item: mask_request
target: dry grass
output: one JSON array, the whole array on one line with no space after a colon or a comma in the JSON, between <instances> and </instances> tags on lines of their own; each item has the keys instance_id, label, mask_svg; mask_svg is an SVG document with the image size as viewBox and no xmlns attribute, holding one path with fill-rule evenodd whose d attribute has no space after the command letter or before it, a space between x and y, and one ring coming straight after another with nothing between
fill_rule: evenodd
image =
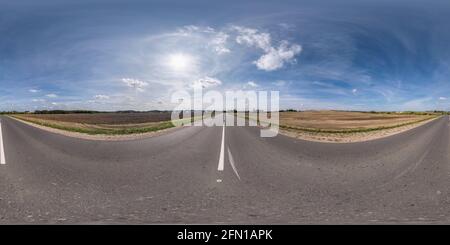
<instances>
[{"instance_id":1,"label":"dry grass","mask_svg":"<svg viewBox=\"0 0 450 245\"><path fill-rule=\"evenodd\" d=\"M170 113L147 112L149 113L109 113L87 114L26 114L14 115L14 117L22 120L40 125L57 129L93 135L121 135L143 133L152 132L173 127L175 126L170 120Z\"/></svg>"},{"instance_id":2,"label":"dry grass","mask_svg":"<svg viewBox=\"0 0 450 245\"><path fill-rule=\"evenodd\" d=\"M402 132L413 128L423 124L441 115L442 114L402 113L381 113L359 112L333 111L305 111L301 112L282 112L279 114L280 120L279 124L281 133L292 137L309 140L327 142L357 142L380 138ZM250 117L253 121L257 118L256 114L251 114Z\"/></svg>"},{"instance_id":3,"label":"dry grass","mask_svg":"<svg viewBox=\"0 0 450 245\"><path fill-rule=\"evenodd\" d=\"M324 131L361 131L388 128L413 123L436 117L436 115L426 115L395 113L375 113L357 112L335 111L305 111L303 112L284 112L280 113L280 126L302 129L310 129Z\"/></svg>"}]
</instances>

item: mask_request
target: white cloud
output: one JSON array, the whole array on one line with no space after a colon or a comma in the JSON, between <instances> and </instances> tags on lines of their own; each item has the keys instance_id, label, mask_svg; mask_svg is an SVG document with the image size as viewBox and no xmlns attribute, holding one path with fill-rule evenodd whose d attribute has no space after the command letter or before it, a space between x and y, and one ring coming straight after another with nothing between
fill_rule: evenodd
<instances>
[{"instance_id":1,"label":"white cloud","mask_svg":"<svg viewBox=\"0 0 450 245\"><path fill-rule=\"evenodd\" d=\"M101 94L93 96L94 99L99 100L105 100L110 98L110 97L106 95L102 95Z\"/></svg>"},{"instance_id":2,"label":"white cloud","mask_svg":"<svg viewBox=\"0 0 450 245\"><path fill-rule=\"evenodd\" d=\"M355 88L353 90L352 88L352 92L355 96L358 91L356 88Z\"/></svg>"},{"instance_id":3,"label":"white cloud","mask_svg":"<svg viewBox=\"0 0 450 245\"><path fill-rule=\"evenodd\" d=\"M226 46L227 40L229 37L229 35L223 32L218 32L212 39L209 43L209 44L217 54L221 55L222 54L230 53L231 51Z\"/></svg>"},{"instance_id":4,"label":"white cloud","mask_svg":"<svg viewBox=\"0 0 450 245\"><path fill-rule=\"evenodd\" d=\"M56 94L53 93L45 95L50 98L54 98L58 97Z\"/></svg>"},{"instance_id":5,"label":"white cloud","mask_svg":"<svg viewBox=\"0 0 450 245\"><path fill-rule=\"evenodd\" d=\"M221 31L218 31L211 27L204 27L192 25L188 25L178 29L177 34L185 36L188 36L194 34L203 34L207 40L207 46L212 48L213 51L220 55L228 53L232 52L231 51L230 49L226 47L227 41L229 37L230 36L226 33Z\"/></svg>"},{"instance_id":6,"label":"white cloud","mask_svg":"<svg viewBox=\"0 0 450 245\"><path fill-rule=\"evenodd\" d=\"M253 87L258 87L258 85L253 81L249 81L247 84L248 86Z\"/></svg>"},{"instance_id":7,"label":"white cloud","mask_svg":"<svg viewBox=\"0 0 450 245\"><path fill-rule=\"evenodd\" d=\"M281 87L286 85L288 83L286 81L282 80L278 80L273 83L275 86Z\"/></svg>"},{"instance_id":8,"label":"white cloud","mask_svg":"<svg viewBox=\"0 0 450 245\"><path fill-rule=\"evenodd\" d=\"M249 46L254 46L264 50L265 52L269 52L271 47L271 37L269 33L262 33L255 29L248 28L237 26L235 26L232 28L238 32L238 34L236 38L236 42L240 44L245 44Z\"/></svg>"},{"instance_id":9,"label":"white cloud","mask_svg":"<svg viewBox=\"0 0 450 245\"><path fill-rule=\"evenodd\" d=\"M34 89L29 89L29 92L32 93L36 93L40 92L40 90Z\"/></svg>"},{"instance_id":10,"label":"white cloud","mask_svg":"<svg viewBox=\"0 0 450 245\"><path fill-rule=\"evenodd\" d=\"M227 42L231 34L235 38L235 42L241 45L245 45L249 47L255 47L263 51L263 55L253 62L259 70L272 71L282 68L287 63L293 63L296 61L294 57L302 51L302 47L297 44L292 44L285 40L281 40L277 45L273 45L271 34L267 32L263 32L257 29L235 26L220 31L210 27L203 27L191 25L178 29L177 35L187 36L196 34L199 35L206 39L206 44L216 53L220 55L230 53L231 51L227 46Z\"/></svg>"},{"instance_id":11,"label":"white cloud","mask_svg":"<svg viewBox=\"0 0 450 245\"><path fill-rule=\"evenodd\" d=\"M214 28L207 26L208 27L204 27L193 25L187 25L180 28L179 28L177 33L183 35L189 35L196 32L210 33L214 33L216 32Z\"/></svg>"},{"instance_id":12,"label":"white cloud","mask_svg":"<svg viewBox=\"0 0 450 245\"><path fill-rule=\"evenodd\" d=\"M193 25L187 25L180 29L181 32L192 32L197 31L201 28L200 27Z\"/></svg>"},{"instance_id":13,"label":"white cloud","mask_svg":"<svg viewBox=\"0 0 450 245\"><path fill-rule=\"evenodd\" d=\"M271 48L269 52L260 57L255 63L259 69L267 71L271 71L279 69L283 67L285 63L289 62L292 63L296 61L294 57L301 52L302 49L300 45L295 44L291 45L286 41L282 41L282 42L278 48Z\"/></svg>"},{"instance_id":14,"label":"white cloud","mask_svg":"<svg viewBox=\"0 0 450 245\"><path fill-rule=\"evenodd\" d=\"M280 23L278 24L281 28L286 29L291 29L295 27L293 24L284 23Z\"/></svg>"},{"instance_id":15,"label":"white cloud","mask_svg":"<svg viewBox=\"0 0 450 245\"><path fill-rule=\"evenodd\" d=\"M45 102L45 99L32 99L32 102Z\"/></svg>"},{"instance_id":16,"label":"white cloud","mask_svg":"<svg viewBox=\"0 0 450 245\"><path fill-rule=\"evenodd\" d=\"M137 91L141 91L145 90L143 88L149 85L147 84L149 83L135 79L127 78L123 78L122 81L124 83L129 87L136 89Z\"/></svg>"},{"instance_id":17,"label":"white cloud","mask_svg":"<svg viewBox=\"0 0 450 245\"><path fill-rule=\"evenodd\" d=\"M200 79L199 79L192 84L192 87L195 88L208 88L218 86L222 84L222 83L219 79L210 77L205 77Z\"/></svg>"},{"instance_id":18,"label":"white cloud","mask_svg":"<svg viewBox=\"0 0 450 245\"><path fill-rule=\"evenodd\" d=\"M447 98L445 97L439 97L439 100L447 100Z\"/></svg>"},{"instance_id":19,"label":"white cloud","mask_svg":"<svg viewBox=\"0 0 450 245\"><path fill-rule=\"evenodd\" d=\"M232 28L238 32L236 39L237 43L255 47L262 49L266 53L254 62L259 69L267 71L271 71L279 69L283 67L285 63L292 63L296 61L294 57L302 51L302 47L297 44L290 44L288 41L284 40L281 41L278 47L272 46L271 36L269 33L261 32L255 29L241 27L239 26L235 26Z\"/></svg>"}]
</instances>

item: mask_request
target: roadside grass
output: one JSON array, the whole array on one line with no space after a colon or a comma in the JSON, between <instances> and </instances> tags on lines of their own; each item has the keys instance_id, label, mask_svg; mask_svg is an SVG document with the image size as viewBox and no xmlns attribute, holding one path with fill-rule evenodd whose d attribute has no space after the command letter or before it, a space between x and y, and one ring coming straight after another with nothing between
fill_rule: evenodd
<instances>
[{"instance_id":1,"label":"roadside grass","mask_svg":"<svg viewBox=\"0 0 450 245\"><path fill-rule=\"evenodd\" d=\"M30 118L23 115L9 115L15 118L21 120L43 126L57 129L67 131L80 133L92 135L119 135L140 134L149 132L153 132L174 127L176 126L170 121L166 121L147 123L140 124L122 125L119 127L116 125L111 126L98 124L98 125L79 123L71 123L54 121L38 119L34 118ZM197 118L187 118L185 119L181 119L175 122L178 123L186 123L190 121L197 120Z\"/></svg>"}]
</instances>

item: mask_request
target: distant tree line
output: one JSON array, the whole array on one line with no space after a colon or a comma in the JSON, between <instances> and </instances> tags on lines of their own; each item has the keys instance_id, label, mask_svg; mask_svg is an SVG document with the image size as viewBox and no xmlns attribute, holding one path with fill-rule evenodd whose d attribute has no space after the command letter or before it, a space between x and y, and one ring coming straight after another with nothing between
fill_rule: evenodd
<instances>
[{"instance_id":1,"label":"distant tree line","mask_svg":"<svg viewBox=\"0 0 450 245\"><path fill-rule=\"evenodd\" d=\"M98 113L97 111L83 110L37 110L33 112L35 113L33 114L82 114L80 113L87 114L85 113L89 114Z\"/></svg>"},{"instance_id":2,"label":"distant tree line","mask_svg":"<svg viewBox=\"0 0 450 245\"><path fill-rule=\"evenodd\" d=\"M0 111L0 114L26 114L30 113L35 114L83 114L106 113L146 113L150 112L157 113L166 113L172 111L166 110L160 110L138 111L132 110L110 111L105 111L83 110L37 110L33 112L27 111ZM349 110L349 112L374 113L372 114L395 114L402 113L400 114L421 115L433 115L438 114L449 115L450 113L449 111L433 110L435 111L372 111L363 111ZM301 110L291 109L283 109L278 112L301 112ZM335 111L346 111L344 110L332 110ZM237 109L233 111L237 114ZM195 111L191 111L191 113L195 113ZM253 112L260 112L257 110ZM248 110L244 112L249 112ZM202 111L203 113L206 111ZM225 113L226 111L222 111Z\"/></svg>"},{"instance_id":3,"label":"distant tree line","mask_svg":"<svg viewBox=\"0 0 450 245\"><path fill-rule=\"evenodd\" d=\"M32 113L37 114L86 114L105 113L139 113L154 112L158 113L158 112L162 113L168 111L161 111L157 110L145 111L125 110L121 111L102 111L84 110L37 110Z\"/></svg>"},{"instance_id":4,"label":"distant tree line","mask_svg":"<svg viewBox=\"0 0 450 245\"><path fill-rule=\"evenodd\" d=\"M292 109L288 109L284 110L279 110L279 112L298 112L298 110Z\"/></svg>"},{"instance_id":5,"label":"distant tree line","mask_svg":"<svg viewBox=\"0 0 450 245\"><path fill-rule=\"evenodd\" d=\"M16 114L21 114L28 113L30 112L25 112L11 111L0 111L0 115Z\"/></svg>"}]
</instances>

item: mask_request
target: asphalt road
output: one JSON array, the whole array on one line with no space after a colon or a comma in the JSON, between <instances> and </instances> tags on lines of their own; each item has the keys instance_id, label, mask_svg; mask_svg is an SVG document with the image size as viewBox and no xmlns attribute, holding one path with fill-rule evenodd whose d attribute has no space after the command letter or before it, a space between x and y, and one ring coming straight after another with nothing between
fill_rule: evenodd
<instances>
[{"instance_id":1,"label":"asphalt road","mask_svg":"<svg viewBox=\"0 0 450 245\"><path fill-rule=\"evenodd\" d=\"M450 223L450 117L443 117L411 130L392 136L367 142L340 144L303 141L279 135L273 138L260 138L258 127L186 127L162 136L131 141L108 142L77 139L47 132L6 117L1 117L2 138L6 164L0 164L0 224L30 223L95 224L190 223L298 224L385 223Z\"/></svg>"}]
</instances>

